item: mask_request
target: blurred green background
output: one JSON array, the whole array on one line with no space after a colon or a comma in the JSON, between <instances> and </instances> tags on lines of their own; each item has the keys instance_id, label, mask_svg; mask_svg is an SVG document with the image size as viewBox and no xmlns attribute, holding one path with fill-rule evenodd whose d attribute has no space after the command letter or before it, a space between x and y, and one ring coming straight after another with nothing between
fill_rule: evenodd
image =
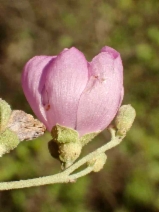
<instances>
[{"instance_id":1,"label":"blurred green background","mask_svg":"<svg viewBox=\"0 0 159 212\"><path fill-rule=\"evenodd\" d=\"M31 114L32 112L22 92L20 81L21 72L24 65L28 59L35 55L55 55L66 47L74 46L83 51L89 61L97 54L103 45L107 45L117 49L121 54L124 67L124 76L125 94L124 103L130 103L136 108L137 116L135 123L121 145L109 151L107 163L104 168L100 173L93 173L86 177L79 179L76 184L53 185L17 190L0 192L0 211L5 212L75 212L159 212L159 0L153 0L65 0L0 0L0 96L11 104L13 109L22 109ZM23 143L14 151L0 159L0 181L6 181L24 179L53 174L60 170L60 164L49 155L47 147L47 143L50 138L49 134L45 134L44 136L33 141ZM108 136L105 130L100 136L85 148L85 152L91 151L106 141Z\"/></svg>"}]
</instances>

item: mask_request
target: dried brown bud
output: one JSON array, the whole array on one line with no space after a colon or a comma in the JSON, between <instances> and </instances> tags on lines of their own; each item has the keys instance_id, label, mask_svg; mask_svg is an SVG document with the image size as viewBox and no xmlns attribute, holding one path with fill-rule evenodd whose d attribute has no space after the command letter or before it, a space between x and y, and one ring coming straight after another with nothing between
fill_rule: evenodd
<instances>
[{"instance_id":1,"label":"dried brown bud","mask_svg":"<svg viewBox=\"0 0 159 212\"><path fill-rule=\"evenodd\" d=\"M16 133L20 141L27 140L31 140L36 138L44 134L46 128L41 122L36 119L31 115L24 112L25 111L17 110L13 110L8 123L7 128L12 130L12 131Z\"/></svg>"}]
</instances>

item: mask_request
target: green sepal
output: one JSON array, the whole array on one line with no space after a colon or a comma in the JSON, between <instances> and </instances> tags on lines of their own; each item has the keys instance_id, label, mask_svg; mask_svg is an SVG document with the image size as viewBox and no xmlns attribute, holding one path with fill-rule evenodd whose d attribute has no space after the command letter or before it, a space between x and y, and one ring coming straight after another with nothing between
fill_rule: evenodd
<instances>
[{"instance_id":1,"label":"green sepal","mask_svg":"<svg viewBox=\"0 0 159 212\"><path fill-rule=\"evenodd\" d=\"M87 134L86 134L80 138L80 143L81 141L82 146L84 146L89 143L92 139L98 135L101 131L97 131L99 132L95 132Z\"/></svg>"},{"instance_id":2,"label":"green sepal","mask_svg":"<svg viewBox=\"0 0 159 212\"><path fill-rule=\"evenodd\" d=\"M0 100L0 133L1 133L6 129L11 113L11 109L9 104L5 101L1 99Z\"/></svg>"},{"instance_id":3,"label":"green sepal","mask_svg":"<svg viewBox=\"0 0 159 212\"><path fill-rule=\"evenodd\" d=\"M0 156L9 152L18 146L19 142L18 136L12 131L8 129L6 130L1 134L0 135Z\"/></svg>"},{"instance_id":4,"label":"green sepal","mask_svg":"<svg viewBox=\"0 0 159 212\"><path fill-rule=\"evenodd\" d=\"M79 135L77 131L73 129L62 126L58 124L56 124L52 129L51 133L53 140L57 142L58 143L63 143L78 142L79 138Z\"/></svg>"}]
</instances>

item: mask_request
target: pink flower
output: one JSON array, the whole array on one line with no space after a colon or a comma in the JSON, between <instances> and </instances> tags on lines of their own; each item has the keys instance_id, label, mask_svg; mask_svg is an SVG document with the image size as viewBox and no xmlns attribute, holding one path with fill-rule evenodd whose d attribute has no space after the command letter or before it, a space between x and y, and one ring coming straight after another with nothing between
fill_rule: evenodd
<instances>
[{"instance_id":1,"label":"pink flower","mask_svg":"<svg viewBox=\"0 0 159 212\"><path fill-rule=\"evenodd\" d=\"M115 116L123 99L123 68L120 54L112 48L108 47L103 47L100 53L93 58L91 62L88 62L82 52L73 47L69 49L64 49L58 56L35 56L26 63L22 76L22 86L27 99L34 112L40 121L44 123L49 131L57 124L77 130L81 136L85 134L102 130L108 126Z\"/></svg>"}]
</instances>

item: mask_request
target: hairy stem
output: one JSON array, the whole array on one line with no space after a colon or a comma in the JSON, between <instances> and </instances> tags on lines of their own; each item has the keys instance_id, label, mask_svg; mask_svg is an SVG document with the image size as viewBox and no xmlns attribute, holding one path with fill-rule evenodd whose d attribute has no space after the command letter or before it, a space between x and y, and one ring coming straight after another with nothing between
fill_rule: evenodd
<instances>
[{"instance_id":1,"label":"hairy stem","mask_svg":"<svg viewBox=\"0 0 159 212\"><path fill-rule=\"evenodd\" d=\"M92 167L88 167L83 170L77 173L70 175L69 178L71 180L75 180L88 174L91 172L92 172L93 168Z\"/></svg>"},{"instance_id":2,"label":"hairy stem","mask_svg":"<svg viewBox=\"0 0 159 212\"><path fill-rule=\"evenodd\" d=\"M113 136L113 137L111 141L99 148L91 153L90 153L86 156L81 159L75 163L70 167L65 170L64 172L68 174L72 173L74 171L84 164L88 161L94 158L100 154L114 147L120 143L122 141L123 137L114 137L114 133ZM112 131L111 133L113 133Z\"/></svg>"},{"instance_id":3,"label":"hairy stem","mask_svg":"<svg viewBox=\"0 0 159 212\"><path fill-rule=\"evenodd\" d=\"M43 185L59 183L64 183L73 182L77 179L83 176L84 176L92 171L92 167L88 167L81 171L77 173L70 175L70 174L83 165L90 160L94 158L100 154L114 147L120 143L124 137L115 137L115 130L111 129L110 132L112 137L111 141L101 147L84 157L78 161L61 173L50 176L43 177L32 179L16 181L8 182L1 182L0 185L0 190L4 190L17 189L30 187Z\"/></svg>"}]
</instances>

